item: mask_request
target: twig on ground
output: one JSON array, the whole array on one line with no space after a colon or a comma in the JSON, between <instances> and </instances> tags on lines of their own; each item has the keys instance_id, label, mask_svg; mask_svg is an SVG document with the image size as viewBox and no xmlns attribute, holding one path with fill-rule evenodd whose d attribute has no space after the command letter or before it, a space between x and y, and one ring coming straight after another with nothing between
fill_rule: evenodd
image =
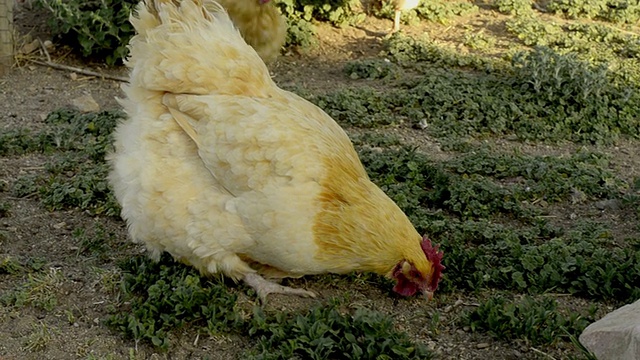
<instances>
[{"instance_id":1,"label":"twig on ground","mask_svg":"<svg viewBox=\"0 0 640 360\"><path fill-rule=\"evenodd\" d=\"M94 76L118 81L123 82L128 82L129 80L128 78L112 75L99 73L94 71L89 70L70 66L59 64L48 61L44 61L34 60L30 59L29 61L39 65L51 67L52 68L74 72L85 75Z\"/></svg>"},{"instance_id":2,"label":"twig on ground","mask_svg":"<svg viewBox=\"0 0 640 360\"><path fill-rule=\"evenodd\" d=\"M47 59L47 62L51 63L51 59L50 55L43 42L40 38L37 38L37 39L42 50Z\"/></svg>"},{"instance_id":3,"label":"twig on ground","mask_svg":"<svg viewBox=\"0 0 640 360\"><path fill-rule=\"evenodd\" d=\"M540 350L533 347L529 348L533 351L538 353L552 360L557 360L552 356Z\"/></svg>"}]
</instances>

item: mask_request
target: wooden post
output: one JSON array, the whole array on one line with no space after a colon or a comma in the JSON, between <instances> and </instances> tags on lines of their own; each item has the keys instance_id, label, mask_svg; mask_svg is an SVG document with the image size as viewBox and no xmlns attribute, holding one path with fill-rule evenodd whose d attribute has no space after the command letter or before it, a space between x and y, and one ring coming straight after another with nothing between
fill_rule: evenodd
<instances>
[{"instance_id":1,"label":"wooden post","mask_svg":"<svg viewBox=\"0 0 640 360\"><path fill-rule=\"evenodd\" d=\"M13 55L14 50L13 27L13 5L15 0L0 0L0 76L4 75L12 67L14 58Z\"/></svg>"}]
</instances>

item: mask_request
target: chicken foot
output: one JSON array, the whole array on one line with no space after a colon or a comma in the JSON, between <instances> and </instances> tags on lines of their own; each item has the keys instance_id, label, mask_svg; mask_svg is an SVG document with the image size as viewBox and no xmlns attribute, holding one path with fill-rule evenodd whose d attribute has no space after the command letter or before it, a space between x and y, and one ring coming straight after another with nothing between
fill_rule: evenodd
<instances>
[{"instance_id":1,"label":"chicken foot","mask_svg":"<svg viewBox=\"0 0 640 360\"><path fill-rule=\"evenodd\" d=\"M243 279L245 283L255 290L262 303L266 303L266 299L269 294L276 294L295 295L303 297L316 297L316 293L302 289L297 289L280 285L265 279L261 276L255 273L250 273L245 275Z\"/></svg>"}]
</instances>

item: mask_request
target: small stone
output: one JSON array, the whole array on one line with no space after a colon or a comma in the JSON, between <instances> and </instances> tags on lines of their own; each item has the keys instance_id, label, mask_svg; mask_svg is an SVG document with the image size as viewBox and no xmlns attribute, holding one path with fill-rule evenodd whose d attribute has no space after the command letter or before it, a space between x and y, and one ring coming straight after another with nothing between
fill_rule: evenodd
<instances>
[{"instance_id":1,"label":"small stone","mask_svg":"<svg viewBox=\"0 0 640 360\"><path fill-rule=\"evenodd\" d=\"M100 107L98 104L90 94L87 94L80 97L76 98L72 100L72 105L80 111L84 113L95 112L99 111Z\"/></svg>"},{"instance_id":2,"label":"small stone","mask_svg":"<svg viewBox=\"0 0 640 360\"><path fill-rule=\"evenodd\" d=\"M571 197L571 201L573 205L577 204L582 203L587 200L587 198L586 194L582 191L577 189L573 189L572 192Z\"/></svg>"},{"instance_id":3,"label":"small stone","mask_svg":"<svg viewBox=\"0 0 640 360\"><path fill-rule=\"evenodd\" d=\"M522 355L522 353L517 350L513 350L513 354L515 358L520 358Z\"/></svg>"},{"instance_id":4,"label":"small stone","mask_svg":"<svg viewBox=\"0 0 640 360\"><path fill-rule=\"evenodd\" d=\"M70 79L74 81L78 79L78 75L74 72L73 72L69 74L69 77L72 78Z\"/></svg>"},{"instance_id":5,"label":"small stone","mask_svg":"<svg viewBox=\"0 0 640 360\"><path fill-rule=\"evenodd\" d=\"M464 326L463 329L463 331L468 332L471 330L469 326Z\"/></svg>"},{"instance_id":6,"label":"small stone","mask_svg":"<svg viewBox=\"0 0 640 360\"><path fill-rule=\"evenodd\" d=\"M45 47L45 48L49 49L53 48L53 44L51 40L45 40L43 43L43 44Z\"/></svg>"},{"instance_id":7,"label":"small stone","mask_svg":"<svg viewBox=\"0 0 640 360\"><path fill-rule=\"evenodd\" d=\"M37 39L25 44L21 47L21 48L19 52L22 54L29 54L33 52L39 48L39 42Z\"/></svg>"},{"instance_id":8,"label":"small stone","mask_svg":"<svg viewBox=\"0 0 640 360\"><path fill-rule=\"evenodd\" d=\"M61 222L53 225L54 229L60 229L66 226L67 225L66 222Z\"/></svg>"},{"instance_id":9,"label":"small stone","mask_svg":"<svg viewBox=\"0 0 640 360\"><path fill-rule=\"evenodd\" d=\"M484 349L489 347L491 345L488 343L479 343L476 345L478 349Z\"/></svg>"}]
</instances>

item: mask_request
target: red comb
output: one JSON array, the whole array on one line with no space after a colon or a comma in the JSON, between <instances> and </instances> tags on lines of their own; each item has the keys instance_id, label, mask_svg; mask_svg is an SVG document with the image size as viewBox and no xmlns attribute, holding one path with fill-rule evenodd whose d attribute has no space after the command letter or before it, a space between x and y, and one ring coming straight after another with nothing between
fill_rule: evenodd
<instances>
[{"instance_id":1,"label":"red comb","mask_svg":"<svg viewBox=\"0 0 640 360\"><path fill-rule=\"evenodd\" d=\"M427 260L431 262L433 267L433 271L431 281L428 285L429 291L434 291L438 288L438 283L441 277L442 270L446 269L441 263L443 256L443 252L439 250L439 245L433 246L429 238L425 235L422 240L421 247L426 256Z\"/></svg>"}]
</instances>

